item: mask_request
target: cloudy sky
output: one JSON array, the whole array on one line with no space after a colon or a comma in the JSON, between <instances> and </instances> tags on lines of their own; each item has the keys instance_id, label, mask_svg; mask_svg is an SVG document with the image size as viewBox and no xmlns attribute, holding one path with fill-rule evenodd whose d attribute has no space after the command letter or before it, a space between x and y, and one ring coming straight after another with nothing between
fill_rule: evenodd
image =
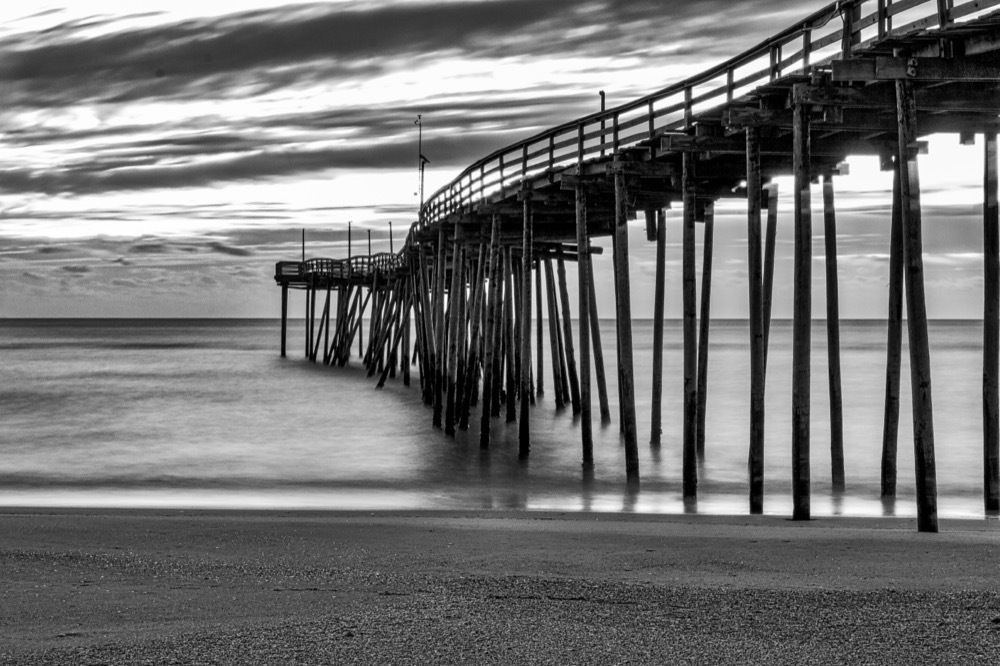
<instances>
[{"instance_id":1,"label":"cloudy sky","mask_svg":"<svg viewBox=\"0 0 1000 666\"><path fill-rule=\"evenodd\" d=\"M375 252L388 249L391 220L397 244L416 215L416 115L423 115L428 194L479 157L506 144L599 108L598 90L606 90L609 105L624 103L727 59L827 3L815 1L732 0L547 2L539 0L348 0L282 5L257 0L185 2L89 0L57 3L19 0L0 9L0 316L278 316L278 289L272 284L273 261L298 257L302 228L313 256L345 256L348 221L353 222L355 248L366 245L370 229ZM932 137L930 158L921 163L924 180L929 306L934 317L977 316L981 309L981 147L959 148L955 137ZM842 311L846 317L878 317L885 312L889 181L870 161L854 159L851 176L839 179ZM717 214L715 314L745 316L745 218L739 205L727 204ZM632 232L636 314L649 316L653 253L638 223ZM790 204L784 196L775 315L786 316L790 309ZM678 214L669 214L668 315L677 315L680 303ZM816 257L822 254L821 218L816 217ZM816 261L815 280L822 289L822 264Z\"/></svg>"}]
</instances>

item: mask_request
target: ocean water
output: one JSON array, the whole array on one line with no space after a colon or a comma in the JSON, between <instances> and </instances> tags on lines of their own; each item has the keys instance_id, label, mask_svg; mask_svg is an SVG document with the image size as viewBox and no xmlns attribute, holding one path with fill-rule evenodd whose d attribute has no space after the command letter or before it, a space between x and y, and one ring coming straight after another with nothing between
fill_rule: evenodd
<instances>
[{"instance_id":1,"label":"ocean water","mask_svg":"<svg viewBox=\"0 0 1000 666\"><path fill-rule=\"evenodd\" d=\"M545 369L546 393L532 410L532 454L526 464L517 460L517 426L494 419L492 448L480 451L477 427L452 439L431 425L431 410L421 403L416 372L408 389L398 376L378 391L356 358L346 368L329 368L303 360L303 322L290 322L288 359L279 357L279 322L262 320L0 320L0 506L157 507L289 509L447 509L451 508L747 514L746 458L749 427L749 351L746 321L712 322L710 350L705 462L699 466L699 501L685 505L681 497L681 333L679 321L666 323L662 446L649 447L652 322L634 322L641 485L637 491L626 490L623 447L617 422L594 426L595 470L585 475L581 465L579 421L569 409L555 410L548 357ZM825 328L820 321L813 328L812 509L813 515L915 516L909 389L905 340L899 440L899 496L893 503L879 500L879 485L886 334L884 322L844 322L841 327L845 449L847 490L842 496L831 493ZM982 517L982 325L974 322L932 322L930 330L940 516ZM765 514L791 513L791 325L777 320L772 327L767 380L765 466ZM601 321L612 413L617 415L613 321Z\"/></svg>"}]
</instances>

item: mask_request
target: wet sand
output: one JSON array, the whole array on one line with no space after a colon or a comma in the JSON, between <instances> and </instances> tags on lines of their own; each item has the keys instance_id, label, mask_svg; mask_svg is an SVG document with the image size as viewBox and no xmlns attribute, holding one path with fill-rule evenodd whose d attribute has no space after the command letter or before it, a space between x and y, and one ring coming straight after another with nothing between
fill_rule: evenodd
<instances>
[{"instance_id":1,"label":"wet sand","mask_svg":"<svg viewBox=\"0 0 1000 666\"><path fill-rule=\"evenodd\" d=\"M336 513L6 510L0 513L0 664L271 663L996 663L1000 658L1000 522L942 520L939 534L918 534L912 519L824 519L796 523L777 517L670 516L512 512Z\"/></svg>"}]
</instances>

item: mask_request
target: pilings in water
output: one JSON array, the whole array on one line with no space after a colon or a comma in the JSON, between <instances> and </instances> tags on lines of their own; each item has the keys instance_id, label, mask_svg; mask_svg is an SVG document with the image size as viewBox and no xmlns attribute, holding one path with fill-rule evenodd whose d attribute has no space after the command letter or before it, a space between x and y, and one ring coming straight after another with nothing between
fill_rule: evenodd
<instances>
[{"instance_id":1,"label":"pilings in water","mask_svg":"<svg viewBox=\"0 0 1000 666\"><path fill-rule=\"evenodd\" d=\"M683 392L682 491L684 499L694 499L697 494L697 353L695 249L695 225L697 198L695 179L695 154L686 151L682 157L682 177L683 217L682 240L683 374Z\"/></svg>"},{"instance_id":2,"label":"pilings in water","mask_svg":"<svg viewBox=\"0 0 1000 666\"><path fill-rule=\"evenodd\" d=\"M746 128L748 245L749 326L750 330L750 424L748 466L749 484L749 509L751 514L763 514L764 443L765 347L764 336L764 281L762 265L761 216L763 184L761 174L759 131L755 126Z\"/></svg>"},{"instance_id":3,"label":"pilings in water","mask_svg":"<svg viewBox=\"0 0 1000 666\"><path fill-rule=\"evenodd\" d=\"M997 136L995 132L984 133L984 334L983 381L983 442L984 464L984 506L987 513L1000 513L1000 387L997 382L1000 371L1000 209L998 205L998 164Z\"/></svg>"},{"instance_id":4,"label":"pilings in water","mask_svg":"<svg viewBox=\"0 0 1000 666\"><path fill-rule=\"evenodd\" d=\"M812 241L810 191L811 174L810 163L810 107L806 104L798 103L793 106L794 237L793 302L792 411L792 482L794 520L808 520L810 516L810 367L811 333L811 247Z\"/></svg>"}]
</instances>

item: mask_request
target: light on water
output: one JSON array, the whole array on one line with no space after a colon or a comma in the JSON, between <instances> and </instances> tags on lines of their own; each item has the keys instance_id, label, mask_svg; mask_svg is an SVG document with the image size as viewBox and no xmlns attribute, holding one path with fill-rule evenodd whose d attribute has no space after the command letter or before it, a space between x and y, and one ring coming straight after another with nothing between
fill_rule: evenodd
<instances>
[{"instance_id":1,"label":"light on water","mask_svg":"<svg viewBox=\"0 0 1000 666\"><path fill-rule=\"evenodd\" d=\"M649 447L652 322L634 322L641 485L637 493L626 490L623 447L616 422L600 425L595 389L595 469L591 475L582 470L578 418L568 409L556 412L550 391L532 411L532 450L528 463L517 460L517 425L494 419L491 449L480 451L477 414L473 429L452 439L431 426L430 410L421 403L416 372L410 389L397 378L378 391L356 360L347 368L318 367L301 360L301 324L291 326L289 359L278 357L278 325L269 321L67 321L2 321L3 381L0 390L0 505L58 507L313 509L485 509L736 514L747 513L746 461L749 426L749 354L746 322L713 322L709 368L706 462L700 466L698 503L686 505L681 496L681 339L679 323L669 321L666 332L662 447ZM886 504L878 497L886 332L882 322L845 322L842 330L847 493L835 497L829 483L829 409L826 397L826 356L821 322L813 333L812 507L813 515L915 516L909 397L904 353L899 442L899 500ZM940 516L982 517L981 324L935 321L931 329ZM778 515L791 514L790 418L791 328L786 322L773 323L767 389L765 512ZM608 367L611 413L617 414L615 373ZM602 322L604 340L614 340L613 322Z\"/></svg>"}]
</instances>

